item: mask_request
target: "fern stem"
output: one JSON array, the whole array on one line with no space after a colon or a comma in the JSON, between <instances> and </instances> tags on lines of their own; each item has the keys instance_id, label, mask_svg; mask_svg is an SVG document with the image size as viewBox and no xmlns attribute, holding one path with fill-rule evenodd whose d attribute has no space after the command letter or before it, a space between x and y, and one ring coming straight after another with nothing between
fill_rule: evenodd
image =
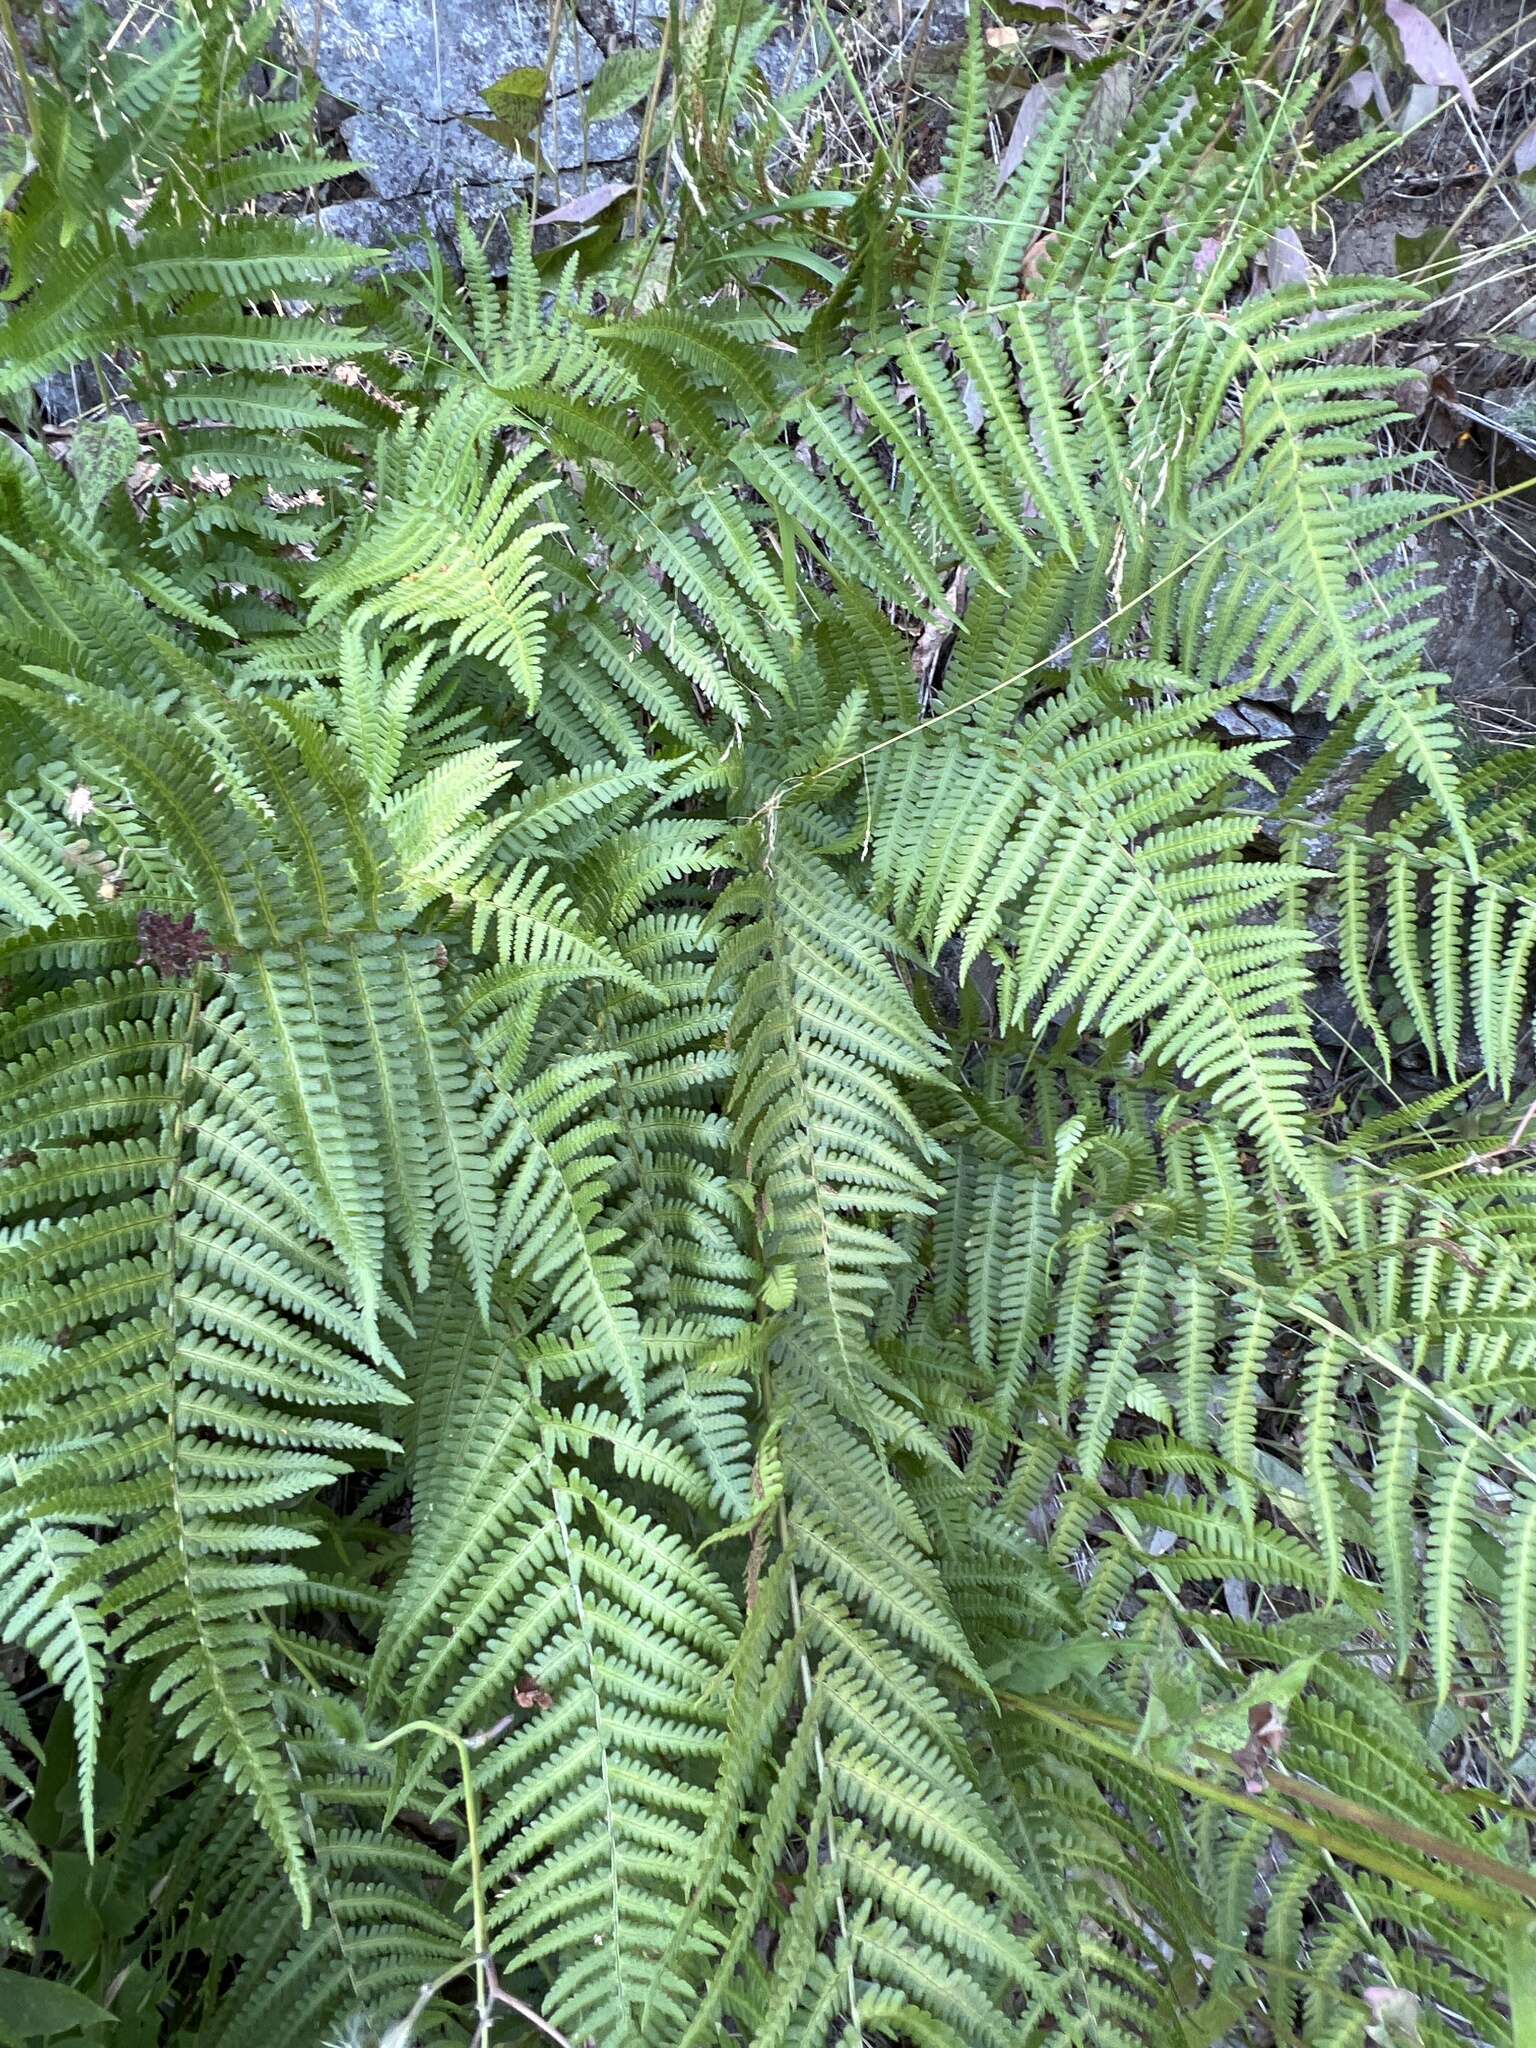
<instances>
[{"instance_id":1,"label":"fern stem","mask_svg":"<svg viewBox=\"0 0 1536 2048\"><path fill-rule=\"evenodd\" d=\"M477 2004L481 2036L488 2038L497 1990L488 1932L479 1827L478 1799L473 1778L469 1742L456 1732L430 1719L414 1720L365 1745L371 1751L383 1753L408 1735L425 1732L453 1745L458 1757L463 1787L473 1922L474 1962Z\"/></svg>"},{"instance_id":2,"label":"fern stem","mask_svg":"<svg viewBox=\"0 0 1536 2048\"><path fill-rule=\"evenodd\" d=\"M858 2002L842 1875L839 1862L833 1816L829 1803L826 1824L827 1846L830 1865L837 1871L836 1914L847 1967L849 2005L848 2014L852 2040L862 2042L864 2037L858 2009ZM813 1685L808 1658L802 1645L797 1653L806 1713L815 1713ZM787 1581L792 1623L796 1638L800 1639L802 1624L797 1575L792 1563ZM819 1722L812 1737L819 1784L826 1785L827 1773ZM787 1553L790 1549L786 1509L781 1499L778 1512L780 1542ZM816 1854L814 1843L809 1846L809 1854Z\"/></svg>"},{"instance_id":3,"label":"fern stem","mask_svg":"<svg viewBox=\"0 0 1536 2048\"><path fill-rule=\"evenodd\" d=\"M462 1975L469 1964L457 1964L442 1972L435 1978L423 1983L416 1999L399 2024L406 2039L413 2038L415 2027L434 1997L449 1984Z\"/></svg>"},{"instance_id":4,"label":"fern stem","mask_svg":"<svg viewBox=\"0 0 1536 2048\"><path fill-rule=\"evenodd\" d=\"M1455 503L1417 521L1414 527L1416 534L1445 520L1462 517L1467 513L1523 493L1536 486L1536 477L1529 477L1514 484L1483 495Z\"/></svg>"},{"instance_id":5,"label":"fern stem","mask_svg":"<svg viewBox=\"0 0 1536 2048\"><path fill-rule=\"evenodd\" d=\"M541 2016L534 2008L502 1987L497 1979L494 1961L487 1958L492 2001L506 2006L528 2022L560 2048L574 2048L566 2035ZM488 2041L488 2021L486 2036Z\"/></svg>"}]
</instances>

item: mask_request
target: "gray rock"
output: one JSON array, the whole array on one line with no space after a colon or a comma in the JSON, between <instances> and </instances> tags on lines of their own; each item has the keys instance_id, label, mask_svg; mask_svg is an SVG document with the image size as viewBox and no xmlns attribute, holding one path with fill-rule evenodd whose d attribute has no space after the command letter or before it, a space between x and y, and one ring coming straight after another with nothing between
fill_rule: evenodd
<instances>
[{"instance_id":1,"label":"gray rock","mask_svg":"<svg viewBox=\"0 0 1536 2048\"><path fill-rule=\"evenodd\" d=\"M778 32L766 42L758 54L758 67L773 98L780 100L810 84L817 76L822 53L813 39L786 28Z\"/></svg>"},{"instance_id":2,"label":"gray rock","mask_svg":"<svg viewBox=\"0 0 1536 2048\"><path fill-rule=\"evenodd\" d=\"M1314 1035L1325 1058L1330 1059L1341 1045L1349 1047L1375 1065L1372 1038L1368 1027L1361 1021L1336 966L1337 932L1332 926L1312 927L1320 946L1312 960L1314 980L1306 1000Z\"/></svg>"},{"instance_id":3,"label":"gray rock","mask_svg":"<svg viewBox=\"0 0 1536 2048\"><path fill-rule=\"evenodd\" d=\"M451 249L455 229L455 197L468 223L482 234L514 205L526 205L533 182L533 167L503 154L500 176L479 183L448 180L439 190L426 189L386 198L368 195L337 201L320 210L320 224L332 233L374 249L394 252L385 269L420 267L424 260L423 231ZM558 194L550 180L543 180L538 194L541 212L611 177L612 167L594 160L584 174L576 170L561 180ZM499 265L501 254L494 235L487 246L494 270ZM621 174L627 179L630 171L626 165Z\"/></svg>"},{"instance_id":4,"label":"gray rock","mask_svg":"<svg viewBox=\"0 0 1536 2048\"><path fill-rule=\"evenodd\" d=\"M1474 418L1483 420L1528 456L1536 454L1536 390L1529 384L1491 385L1476 399L1469 402L1467 408Z\"/></svg>"},{"instance_id":5,"label":"gray rock","mask_svg":"<svg viewBox=\"0 0 1536 2048\"><path fill-rule=\"evenodd\" d=\"M88 361L49 376L35 387L41 417L52 426L75 421L101 405L104 397L95 366Z\"/></svg>"},{"instance_id":6,"label":"gray rock","mask_svg":"<svg viewBox=\"0 0 1536 2048\"><path fill-rule=\"evenodd\" d=\"M375 242L416 231L425 201L436 201L463 187L468 211L484 216L503 207L525 190L533 175L530 163L468 124L491 113L484 93L512 69L544 67L548 53L549 17L544 7L493 0L336 0L324 13L315 69L327 93L353 110L339 123L349 152L367 171L374 198L342 202L326 210L327 225ZM601 62L597 44L572 21L561 32L552 72L553 100L539 136L545 159L578 184L585 166L606 167L622 161L638 142L639 122L627 115L582 127L580 91Z\"/></svg>"},{"instance_id":7,"label":"gray rock","mask_svg":"<svg viewBox=\"0 0 1536 2048\"><path fill-rule=\"evenodd\" d=\"M915 43L920 32L930 47L963 43L967 32L969 12L967 0L934 0L934 4L926 8L914 7L898 10L905 18L903 40L908 45Z\"/></svg>"},{"instance_id":8,"label":"gray rock","mask_svg":"<svg viewBox=\"0 0 1536 2048\"><path fill-rule=\"evenodd\" d=\"M423 233L450 247L454 236L454 206L451 192L418 194L390 200L366 197L340 201L320 210L320 223L326 230L372 249L392 252L382 268L396 270L424 267L426 260ZM507 208L526 199L527 183L508 182L498 186L486 185L464 188L458 197L469 225L481 231Z\"/></svg>"},{"instance_id":9,"label":"gray rock","mask_svg":"<svg viewBox=\"0 0 1536 2048\"><path fill-rule=\"evenodd\" d=\"M526 183L532 168L497 143L458 121L424 121L408 110L388 113L362 113L342 124L348 154L365 166L377 199L388 201L434 195L460 184L519 186Z\"/></svg>"},{"instance_id":10,"label":"gray rock","mask_svg":"<svg viewBox=\"0 0 1536 2048\"><path fill-rule=\"evenodd\" d=\"M1443 590L1435 601L1436 621L1426 647L1425 665L1446 674L1446 692L1473 729L1489 739L1529 738L1536 716L1536 605L1517 563L1506 563L1496 551L1497 528L1486 541L1449 520L1431 529L1423 544Z\"/></svg>"},{"instance_id":11,"label":"gray rock","mask_svg":"<svg viewBox=\"0 0 1536 2048\"><path fill-rule=\"evenodd\" d=\"M1245 741L1255 739L1288 741L1294 738L1294 729L1289 721L1267 710L1255 702L1216 710L1212 715L1216 724L1229 733Z\"/></svg>"},{"instance_id":12,"label":"gray rock","mask_svg":"<svg viewBox=\"0 0 1536 2048\"><path fill-rule=\"evenodd\" d=\"M545 7L522 0L336 0L324 14L316 68L325 87L360 111L400 122L407 130L469 113L485 114L484 90L513 69L545 66L550 22ZM554 90L564 93L590 77L600 59L595 45L578 26L563 30L554 71Z\"/></svg>"}]
</instances>

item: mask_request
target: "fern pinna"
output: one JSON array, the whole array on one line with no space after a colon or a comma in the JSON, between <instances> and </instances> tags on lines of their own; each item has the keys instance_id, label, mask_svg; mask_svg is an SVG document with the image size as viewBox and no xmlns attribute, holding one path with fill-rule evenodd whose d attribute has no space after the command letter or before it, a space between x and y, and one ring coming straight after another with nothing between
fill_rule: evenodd
<instances>
[{"instance_id":1,"label":"fern pinna","mask_svg":"<svg viewBox=\"0 0 1536 2048\"><path fill-rule=\"evenodd\" d=\"M1427 597L1403 545L1423 513L1362 345L1412 310L1400 291L1332 277L1250 292L1254 257L1349 168L1288 158L1306 92L1253 72L1263 22L1211 32L1090 164L1103 66L1068 70L1022 160L994 197L980 18L961 49L941 178L925 199L890 168L763 209L762 7L705 9L687 25L658 129L689 172L650 232L551 248L514 212L497 265L461 222L455 259L384 268L281 203L329 174L283 72L277 8L190 1L138 40L80 12L28 97L33 148L4 213L0 934L0 1520L1 2036L17 2010L83 2042L777 2044L1518 2042L1532 2001L1525 1781L1536 1582L1535 1271L1527 1178L1531 793L1523 754L1476 759L1422 669ZM1226 716L1253 695L1323 714L1334 735L1304 772ZM64 375L85 410L56 462L33 394ZM1320 1047L1318 982L1334 950L1357 1022Z\"/></svg>"}]
</instances>

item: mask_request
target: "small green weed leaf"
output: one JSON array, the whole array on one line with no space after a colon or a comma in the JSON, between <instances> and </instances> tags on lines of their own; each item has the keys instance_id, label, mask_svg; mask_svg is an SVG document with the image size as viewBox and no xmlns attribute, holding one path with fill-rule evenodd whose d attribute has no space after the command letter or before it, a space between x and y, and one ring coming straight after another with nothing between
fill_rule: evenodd
<instances>
[{"instance_id":1,"label":"small green weed leaf","mask_svg":"<svg viewBox=\"0 0 1536 2048\"><path fill-rule=\"evenodd\" d=\"M533 135L543 114L548 82L547 74L536 67L521 67L509 71L483 91L483 96L498 127L521 143L527 142Z\"/></svg>"},{"instance_id":2,"label":"small green weed leaf","mask_svg":"<svg viewBox=\"0 0 1536 2048\"><path fill-rule=\"evenodd\" d=\"M139 453L138 437L131 423L119 414L84 422L72 437L68 453L68 462L82 506L88 517L94 517L105 497L131 474Z\"/></svg>"},{"instance_id":3,"label":"small green weed leaf","mask_svg":"<svg viewBox=\"0 0 1536 2048\"><path fill-rule=\"evenodd\" d=\"M1395 238L1395 263L1398 276L1432 291L1448 291L1456 278L1460 261L1459 247L1456 237L1444 229L1434 228L1416 236L1398 234Z\"/></svg>"},{"instance_id":4,"label":"small green weed leaf","mask_svg":"<svg viewBox=\"0 0 1536 2048\"><path fill-rule=\"evenodd\" d=\"M622 49L614 52L602 62L587 90L585 108L587 118L593 122L610 118L632 107L648 94L656 74L658 59L657 51L641 49Z\"/></svg>"}]
</instances>

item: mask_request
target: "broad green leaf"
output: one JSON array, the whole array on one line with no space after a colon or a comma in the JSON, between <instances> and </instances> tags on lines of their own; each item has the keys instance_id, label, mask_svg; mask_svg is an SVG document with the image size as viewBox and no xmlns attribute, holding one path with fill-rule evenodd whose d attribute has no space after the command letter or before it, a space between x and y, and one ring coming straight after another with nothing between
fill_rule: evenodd
<instances>
[{"instance_id":1,"label":"broad green leaf","mask_svg":"<svg viewBox=\"0 0 1536 2048\"><path fill-rule=\"evenodd\" d=\"M76 2029L115 2023L113 2014L70 1986L29 1975L13 1968L0 1967L0 2032L22 2042L54 2036Z\"/></svg>"},{"instance_id":2,"label":"broad green leaf","mask_svg":"<svg viewBox=\"0 0 1536 2048\"><path fill-rule=\"evenodd\" d=\"M1119 1645L1110 1637L1087 1635L1059 1643L1010 1651L1007 1657L990 1667L987 1675L999 1689L1031 1696L1052 1692L1076 1676L1094 1677L1106 1669L1118 1653Z\"/></svg>"}]
</instances>

